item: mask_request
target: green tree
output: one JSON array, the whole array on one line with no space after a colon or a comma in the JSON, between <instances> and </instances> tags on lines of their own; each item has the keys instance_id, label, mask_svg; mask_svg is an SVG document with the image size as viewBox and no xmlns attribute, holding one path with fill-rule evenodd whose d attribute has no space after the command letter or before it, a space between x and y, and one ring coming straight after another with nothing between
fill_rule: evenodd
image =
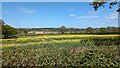
<instances>
[{"instance_id":1,"label":"green tree","mask_svg":"<svg viewBox=\"0 0 120 68\"><path fill-rule=\"evenodd\" d=\"M103 34L106 33L107 33L106 28L103 28L103 27L99 29L99 33Z\"/></svg>"},{"instance_id":2,"label":"green tree","mask_svg":"<svg viewBox=\"0 0 120 68\"><path fill-rule=\"evenodd\" d=\"M88 27L86 30L87 33L93 33L94 31L92 27Z\"/></svg>"},{"instance_id":3,"label":"green tree","mask_svg":"<svg viewBox=\"0 0 120 68\"><path fill-rule=\"evenodd\" d=\"M11 26L4 23L4 21L2 21L2 34L4 37L5 38L13 37L13 35L17 34L17 30L13 27L11 27Z\"/></svg>"},{"instance_id":4,"label":"green tree","mask_svg":"<svg viewBox=\"0 0 120 68\"><path fill-rule=\"evenodd\" d=\"M24 35L27 36L28 34L28 30L26 28L24 31Z\"/></svg>"},{"instance_id":5,"label":"green tree","mask_svg":"<svg viewBox=\"0 0 120 68\"><path fill-rule=\"evenodd\" d=\"M99 7L105 7L104 4L108 2L109 2L109 7L111 10L112 6L119 4L118 5L118 10L115 10L120 13L120 0L118 3L117 0L92 0L94 1L89 4L96 10L94 11L97 11Z\"/></svg>"}]
</instances>

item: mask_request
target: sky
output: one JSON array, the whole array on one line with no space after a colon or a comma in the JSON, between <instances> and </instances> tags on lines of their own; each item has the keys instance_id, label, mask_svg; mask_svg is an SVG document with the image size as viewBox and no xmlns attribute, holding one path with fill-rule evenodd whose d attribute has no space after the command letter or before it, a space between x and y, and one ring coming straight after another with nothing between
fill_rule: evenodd
<instances>
[{"instance_id":1,"label":"sky","mask_svg":"<svg viewBox=\"0 0 120 68\"><path fill-rule=\"evenodd\" d=\"M109 9L109 6L107 2L107 5L106 3L104 8L102 7L99 8L98 11L94 11L94 7L93 9L92 6L89 5L89 2L3 2L2 5L2 18L5 22L6 23L14 27L19 28L55 28L59 27L63 25L69 28L73 27L74 28L84 28L91 27L95 28L104 27L112 26L117 27L118 25L118 15L116 11L116 10L118 7L117 6L113 6L112 9Z\"/></svg>"},{"instance_id":2,"label":"sky","mask_svg":"<svg viewBox=\"0 0 120 68\"><path fill-rule=\"evenodd\" d=\"M92 0L0 0L3 2L90 2L94 0ZM111 1L118 1L116 2L120 1L120 0L108 0ZM109 1L107 0L98 0L101 1Z\"/></svg>"},{"instance_id":3,"label":"sky","mask_svg":"<svg viewBox=\"0 0 120 68\"><path fill-rule=\"evenodd\" d=\"M92 0L2 0L2 2L90 2Z\"/></svg>"}]
</instances>

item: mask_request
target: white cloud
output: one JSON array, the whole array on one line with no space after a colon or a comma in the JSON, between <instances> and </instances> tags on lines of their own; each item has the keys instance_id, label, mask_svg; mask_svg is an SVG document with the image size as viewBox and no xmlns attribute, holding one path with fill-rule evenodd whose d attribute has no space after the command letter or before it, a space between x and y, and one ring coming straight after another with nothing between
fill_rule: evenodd
<instances>
[{"instance_id":1,"label":"white cloud","mask_svg":"<svg viewBox=\"0 0 120 68\"><path fill-rule=\"evenodd\" d=\"M118 14L116 13L114 13L105 17L107 19L117 19L118 18Z\"/></svg>"},{"instance_id":2,"label":"white cloud","mask_svg":"<svg viewBox=\"0 0 120 68\"><path fill-rule=\"evenodd\" d=\"M35 13L37 11L33 9L23 8L18 8L18 11L30 14L33 13Z\"/></svg>"},{"instance_id":3,"label":"white cloud","mask_svg":"<svg viewBox=\"0 0 120 68\"><path fill-rule=\"evenodd\" d=\"M77 16L74 14L70 14L71 17Z\"/></svg>"},{"instance_id":4,"label":"white cloud","mask_svg":"<svg viewBox=\"0 0 120 68\"><path fill-rule=\"evenodd\" d=\"M100 16L80 16L76 18L80 19L91 18L98 18Z\"/></svg>"}]
</instances>

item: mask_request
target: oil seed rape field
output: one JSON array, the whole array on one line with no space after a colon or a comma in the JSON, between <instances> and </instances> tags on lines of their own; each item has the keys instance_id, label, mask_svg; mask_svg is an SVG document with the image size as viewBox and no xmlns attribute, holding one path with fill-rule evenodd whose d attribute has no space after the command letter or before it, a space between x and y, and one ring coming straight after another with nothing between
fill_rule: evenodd
<instances>
[{"instance_id":1,"label":"oil seed rape field","mask_svg":"<svg viewBox=\"0 0 120 68\"><path fill-rule=\"evenodd\" d=\"M88 66L95 67L101 66L112 67L110 66L116 67L114 66L119 67L120 65L120 42L119 35L82 35L76 34L78 35L46 35L32 36L28 36L19 38L9 39L2 39L2 55L2 65L5 66L40 66L53 67L51 68L58 67L84 67Z\"/></svg>"}]
</instances>

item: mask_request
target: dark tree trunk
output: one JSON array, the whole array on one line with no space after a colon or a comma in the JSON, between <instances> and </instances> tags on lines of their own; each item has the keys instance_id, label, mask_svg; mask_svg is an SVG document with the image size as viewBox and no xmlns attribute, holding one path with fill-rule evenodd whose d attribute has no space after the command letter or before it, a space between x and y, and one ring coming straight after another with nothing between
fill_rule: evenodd
<instances>
[{"instance_id":1,"label":"dark tree trunk","mask_svg":"<svg viewBox=\"0 0 120 68\"><path fill-rule=\"evenodd\" d=\"M7 39L8 37L8 35L4 35L4 38Z\"/></svg>"}]
</instances>

